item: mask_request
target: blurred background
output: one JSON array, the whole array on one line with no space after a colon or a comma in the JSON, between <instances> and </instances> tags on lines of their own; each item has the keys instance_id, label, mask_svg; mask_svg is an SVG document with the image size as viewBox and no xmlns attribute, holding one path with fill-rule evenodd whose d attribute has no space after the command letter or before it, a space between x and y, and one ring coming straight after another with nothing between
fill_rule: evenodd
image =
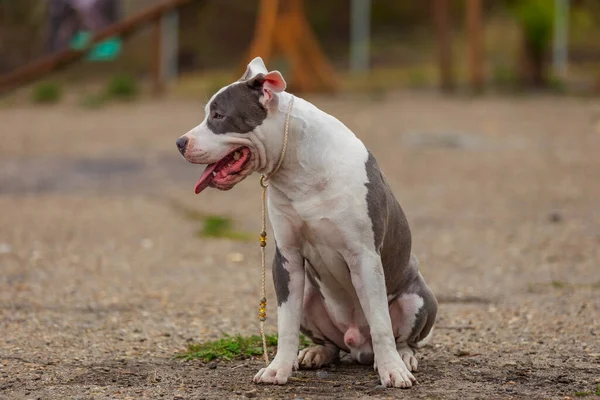
<instances>
[{"instance_id":1,"label":"blurred background","mask_svg":"<svg viewBox=\"0 0 600 400\"><path fill-rule=\"evenodd\" d=\"M306 18L315 41L340 77L342 89L380 90L394 88L446 88L506 91L528 90L532 87L561 92L594 94L600 90L599 75L600 45L597 39L600 27L600 4L593 0L501 0L495 1L431 0L425 1L357 0L303 1L301 5L289 0L290 8L302 7L302 18ZM152 78L156 62L162 62L164 79L190 89L202 84L218 86L227 81L222 74L236 69L248 59L251 45L261 34L258 27L270 18L265 9L286 7L286 2L229 0L202 0L166 2L158 0L1 0L0 5L0 73L8 73L61 49L82 49L94 34L117 22L126 22L115 36L109 36L80 62L67 62L60 75L36 76L36 80L52 78L62 83L86 84L105 81L117 73L142 81ZM290 68L288 59L275 55L268 61L285 72ZM153 8L170 2L171 6L151 15L146 14ZM155 22L162 23L161 34L154 35ZM357 82L351 77L366 71ZM156 43L164 43L161 50L156 50Z\"/></svg>"},{"instance_id":2,"label":"blurred background","mask_svg":"<svg viewBox=\"0 0 600 400\"><path fill-rule=\"evenodd\" d=\"M229 192L208 190L197 196L192 193L203 167L187 163L178 152L174 140L204 120L204 105L219 88L240 78L252 57L262 56L268 68L281 70L290 90L346 123L373 152L408 218L421 271L440 302L436 333L430 345L419 352L418 394L428 398L562 398L597 393L600 353L600 119L600 1L594 0L0 0L0 398L78 398L82 395L136 398L232 398L231 384L245 392L259 360L243 368L223 366L213 369L172 360L189 344L219 338L226 334L258 335L256 309L260 295L260 189L257 176L249 177ZM324 380L317 395L313 372L297 372L305 381L293 383L319 398L367 396L376 384L353 385L366 370L350 370L341 375L332 372L329 378L349 380L333 388ZM271 279L267 279L269 306L267 333L276 333L275 299ZM257 388L261 395L288 398L287 388Z\"/></svg>"}]
</instances>

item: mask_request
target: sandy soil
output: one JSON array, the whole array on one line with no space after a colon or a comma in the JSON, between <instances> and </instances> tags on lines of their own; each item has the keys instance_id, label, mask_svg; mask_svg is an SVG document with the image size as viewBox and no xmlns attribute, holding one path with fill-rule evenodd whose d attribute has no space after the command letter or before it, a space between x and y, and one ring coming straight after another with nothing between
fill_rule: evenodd
<instances>
[{"instance_id":1,"label":"sandy soil","mask_svg":"<svg viewBox=\"0 0 600 400\"><path fill-rule=\"evenodd\" d=\"M225 333L257 334L256 305L260 291L258 244L196 237L198 222L186 217L184 210L231 216L238 230L254 233L260 228L259 178L249 179L230 192L209 191L196 197L192 190L200 170L179 157L173 140L200 121L203 114L201 102L170 100L113 106L100 110L84 110L73 106L0 108L0 399L162 398L167 399L284 398L322 399L344 398L494 399L498 398L563 399L584 391L593 391L600 380L600 108L599 101L540 97L467 99L448 99L429 94L403 93L376 100L364 98L312 99L315 103L345 121L373 151L408 216L423 274L440 301L436 336L420 354L419 385L409 390L378 389L376 376L370 368L344 363L316 371L299 371L285 388L254 385L250 380L261 364L260 360L218 364L214 370L198 361L188 362L172 358L189 343L216 338ZM275 332L276 321L272 306L267 330ZM270 305L274 304L272 284L268 284Z\"/></svg>"}]
</instances>

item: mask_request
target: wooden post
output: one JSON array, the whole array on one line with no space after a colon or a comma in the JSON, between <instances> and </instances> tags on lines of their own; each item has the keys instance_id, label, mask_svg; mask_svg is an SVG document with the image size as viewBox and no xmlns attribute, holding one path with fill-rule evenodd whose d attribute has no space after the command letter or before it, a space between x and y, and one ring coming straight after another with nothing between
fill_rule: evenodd
<instances>
[{"instance_id":1,"label":"wooden post","mask_svg":"<svg viewBox=\"0 0 600 400\"><path fill-rule=\"evenodd\" d=\"M482 12L482 7L481 0L467 0L466 14L469 47L468 52L469 67L470 83L473 91L480 92L483 88L483 74L482 51L482 20L481 16Z\"/></svg>"},{"instance_id":2,"label":"wooden post","mask_svg":"<svg viewBox=\"0 0 600 400\"><path fill-rule=\"evenodd\" d=\"M163 78L166 84L176 79L178 75L178 50L179 46L178 42L179 28L179 11L176 9L163 16L162 31L162 37L163 55L162 66Z\"/></svg>"},{"instance_id":3,"label":"wooden post","mask_svg":"<svg viewBox=\"0 0 600 400\"><path fill-rule=\"evenodd\" d=\"M438 49L438 59L440 75L440 83L442 91L449 92L453 90L454 86L452 66L452 57L450 32L449 13L448 0L434 0L433 8L435 29L437 37Z\"/></svg>"},{"instance_id":4,"label":"wooden post","mask_svg":"<svg viewBox=\"0 0 600 400\"><path fill-rule=\"evenodd\" d=\"M160 95L164 92L163 58L162 28L162 18L158 18L153 24L152 41L153 50L152 63L153 91L155 95Z\"/></svg>"}]
</instances>

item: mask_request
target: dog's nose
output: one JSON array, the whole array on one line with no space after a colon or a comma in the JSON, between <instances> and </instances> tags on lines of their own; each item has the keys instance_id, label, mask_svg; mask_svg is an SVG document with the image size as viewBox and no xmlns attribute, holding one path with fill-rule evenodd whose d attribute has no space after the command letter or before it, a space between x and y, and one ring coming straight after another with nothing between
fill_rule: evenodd
<instances>
[{"instance_id":1,"label":"dog's nose","mask_svg":"<svg viewBox=\"0 0 600 400\"><path fill-rule=\"evenodd\" d=\"M176 143L177 147L182 155L184 155L189 139L187 137L183 136L176 140Z\"/></svg>"}]
</instances>

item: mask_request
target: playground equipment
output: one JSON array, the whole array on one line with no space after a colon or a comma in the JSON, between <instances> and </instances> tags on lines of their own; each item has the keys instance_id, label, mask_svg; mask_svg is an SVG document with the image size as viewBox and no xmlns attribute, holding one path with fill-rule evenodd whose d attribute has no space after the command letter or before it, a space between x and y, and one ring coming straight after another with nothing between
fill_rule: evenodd
<instances>
[{"instance_id":1,"label":"playground equipment","mask_svg":"<svg viewBox=\"0 0 600 400\"><path fill-rule=\"evenodd\" d=\"M239 69L241 75L245 69L248 61L259 55L268 64L270 58L279 53L283 54L290 64L290 87L299 92L318 91L334 91L337 87L335 72L320 48L318 42L309 25L304 12L303 0L261 0L254 38L251 44L248 56Z\"/></svg>"},{"instance_id":2,"label":"playground equipment","mask_svg":"<svg viewBox=\"0 0 600 400\"><path fill-rule=\"evenodd\" d=\"M153 39L152 73L155 93L161 93L167 78L175 76L177 71L177 11L179 7L196 0L163 0L162 2L111 26L85 40L83 45L42 58L0 77L0 94L36 80L62 67L78 61L87 55L88 59L109 58L119 51L120 40L148 24L154 24ZM248 52L236 73L235 80L242 74L248 61L259 55L268 63L277 55L283 55L289 64L289 88L298 92L321 91L335 91L338 85L334 69L328 61L308 23L303 6L304 0L261 0L253 39ZM455 86L452 47L452 28L450 20L450 0L431 0L438 52L438 66L441 91L452 91ZM484 86L482 0L466 0L465 19L467 30L469 83L472 90L480 91ZM368 72L370 16L371 0L349 0L351 4L351 21L350 66L352 72ZM556 76L566 78L568 62L568 30L569 0L554 0L555 14L553 52L553 62Z\"/></svg>"},{"instance_id":3,"label":"playground equipment","mask_svg":"<svg viewBox=\"0 0 600 400\"><path fill-rule=\"evenodd\" d=\"M154 93L161 93L164 87L166 65L166 61L175 57L176 48L168 42L164 27L172 18L172 13L182 6L195 0L164 0L160 3L150 7L135 15L131 16L96 33L86 41L85 45L78 48L69 48L30 63L26 65L0 77L0 94L36 80L61 68L78 61L95 49L97 44L118 37L122 39L149 24L153 24L153 45L152 70Z\"/></svg>"},{"instance_id":4,"label":"playground equipment","mask_svg":"<svg viewBox=\"0 0 600 400\"><path fill-rule=\"evenodd\" d=\"M153 24L153 54L151 62L154 92L158 94L163 91L165 81L168 75L174 75L177 46L177 8L196 0L163 0L163 1L86 38L83 43L35 61L0 77L0 94L29 83L86 57L96 58L100 56L98 44L121 44L116 38L122 39L149 24ZM282 53L291 65L290 87L298 91L333 91L337 88L334 70L323 53L306 19L303 7L303 0L261 0L254 39L250 48L247 60L243 60L244 70L248 60L260 55L266 62L277 53Z\"/></svg>"}]
</instances>

